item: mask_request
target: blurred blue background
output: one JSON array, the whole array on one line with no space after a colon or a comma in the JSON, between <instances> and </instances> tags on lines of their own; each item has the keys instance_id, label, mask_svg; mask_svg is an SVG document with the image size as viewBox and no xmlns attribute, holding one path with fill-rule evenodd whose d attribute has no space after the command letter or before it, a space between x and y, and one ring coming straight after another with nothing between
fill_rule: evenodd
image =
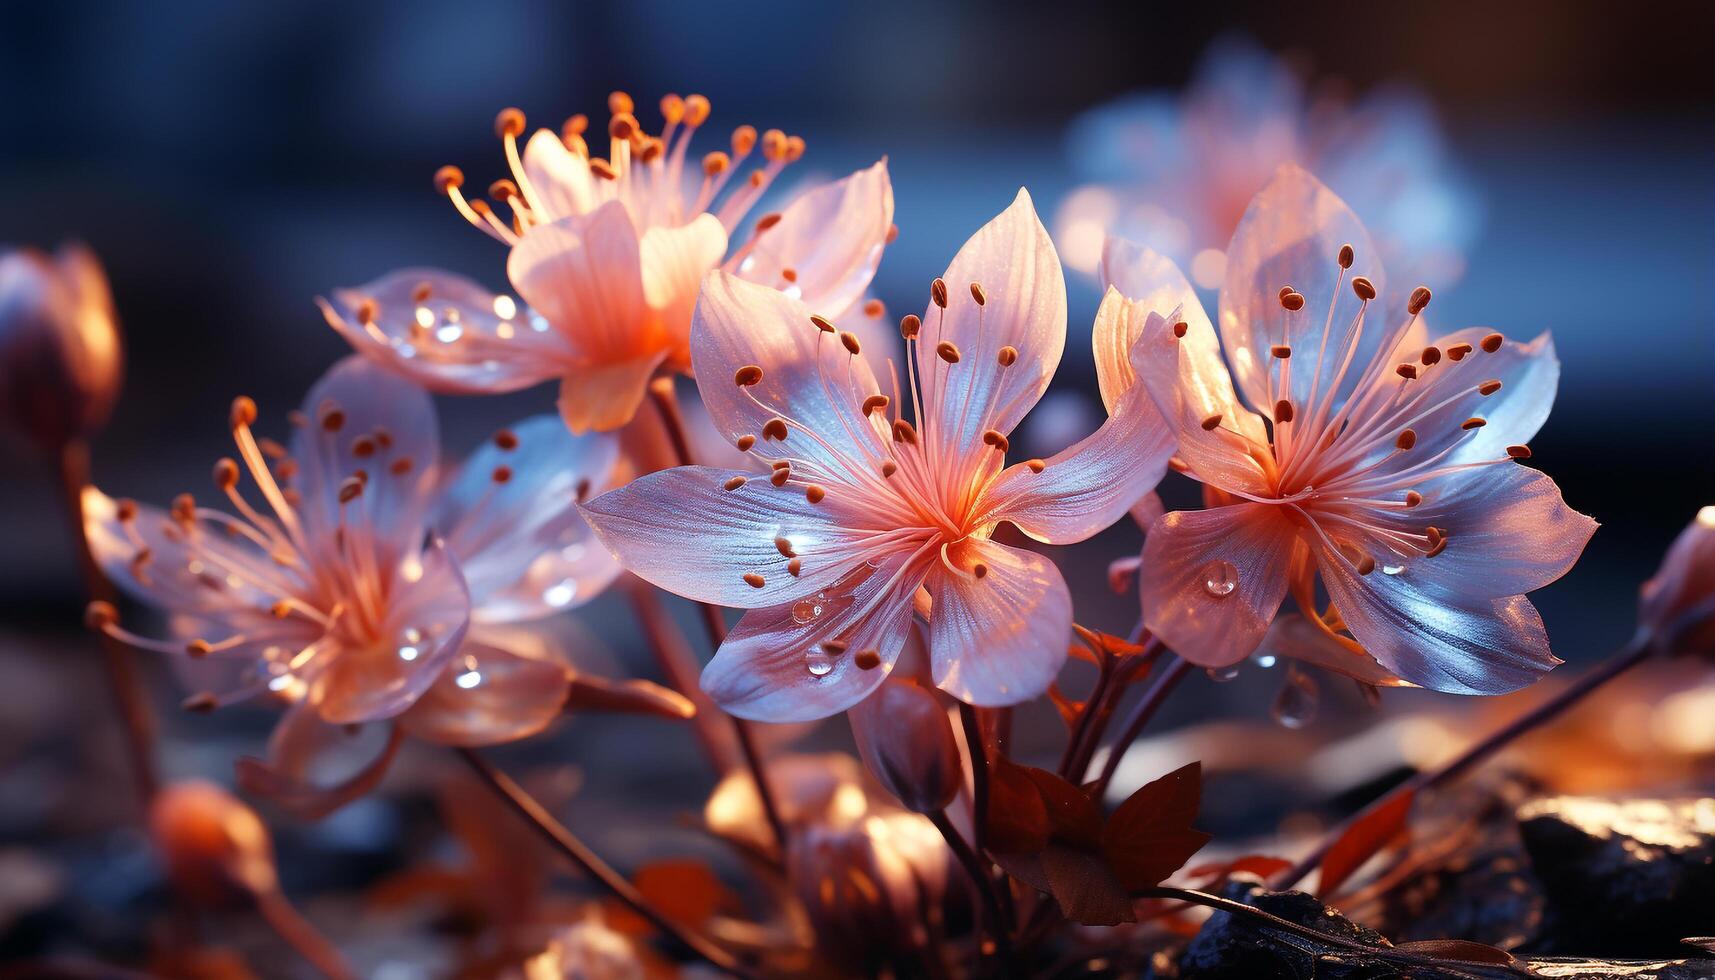
<instances>
[{"instance_id":1,"label":"blurred blue background","mask_svg":"<svg viewBox=\"0 0 1715 980\"><path fill-rule=\"evenodd\" d=\"M504 173L492 118L509 104L549 127L577 111L604 119L606 93L619 87L635 95L650 126L659 94L703 92L715 106L705 151L742 122L803 134L810 152L789 174L837 176L889 156L901 235L882 262L875 291L895 311L912 310L965 238L1027 185L1045 218L1074 184L1063 133L1079 110L1137 89L1181 86L1209 41L1235 29L1363 92L1390 80L1420 86L1438 105L1456 155L1486 202L1486 224L1462 283L1435 291L1438 326L1490 325L1522 338L1552 329L1564 367L1559 399L1532 461L1558 479L1569 501L1605 524L1575 572L1537 596L1560 655L1577 667L1621 643L1630 631L1634 590L1699 504L1715 502L1715 59L1715 5L1686 3L1186 4L1157 8L985 3L756 3L350 2L101 4L7 3L0 35L0 241L49 245L70 236L88 241L105 261L128 338L129 379L118 416L96 444L96 479L112 493L156 500L207 487L209 462L229 450L224 419L234 394L252 394L278 426L310 382L347 349L315 311L314 296L407 265L441 265L502 287L504 254L432 192L434 169L457 163L477 187ZM46 470L10 444L0 474L0 594L6 647L94 659L75 627L81 602ZM1080 619L1123 633L1136 609L1102 584L1106 562L1136 550L1138 533L1126 525L1084 547L1065 566L1080 594ZM552 386L499 400L443 400L445 430L461 449L515 416L552 408ZM1071 278L1071 340L1057 386L1095 407L1087 334L1098 296L1092 281ZM1176 715L1265 703L1271 687L1236 684L1180 699ZM614 604L596 605L584 620L620 648L631 622ZM168 768L222 772L232 752L203 749Z\"/></svg>"}]
</instances>

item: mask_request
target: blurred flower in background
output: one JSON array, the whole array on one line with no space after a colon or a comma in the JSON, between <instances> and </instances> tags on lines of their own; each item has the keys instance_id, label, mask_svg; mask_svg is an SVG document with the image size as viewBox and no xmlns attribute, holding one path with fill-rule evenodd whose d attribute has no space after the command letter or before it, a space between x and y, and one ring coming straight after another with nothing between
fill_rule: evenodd
<instances>
[{"instance_id":1,"label":"blurred flower in background","mask_svg":"<svg viewBox=\"0 0 1715 980\"><path fill-rule=\"evenodd\" d=\"M0 421L50 452L99 428L109 417L120 390L123 355L111 294L101 264L86 247L70 243L51 256L27 247L0 254Z\"/></svg>"},{"instance_id":2,"label":"blurred flower in background","mask_svg":"<svg viewBox=\"0 0 1715 980\"><path fill-rule=\"evenodd\" d=\"M1184 92L1146 92L1119 99L1086 112L1072 124L1068 141L1073 168L1088 182L1068 195L1056 215L1055 236L1067 267L1094 274L1106 234L1119 235L1175 260L1201 289L1219 288L1226 268L1226 244L1250 200L1283 163L1297 163L1315 173L1367 220L1386 267L1408 282L1446 283L1462 275L1465 249L1473 242L1481 223L1481 203L1455 167L1430 104L1411 88L1384 88L1355 103L1314 90L1291 64L1243 38L1227 37L1212 44Z\"/></svg>"}]
</instances>

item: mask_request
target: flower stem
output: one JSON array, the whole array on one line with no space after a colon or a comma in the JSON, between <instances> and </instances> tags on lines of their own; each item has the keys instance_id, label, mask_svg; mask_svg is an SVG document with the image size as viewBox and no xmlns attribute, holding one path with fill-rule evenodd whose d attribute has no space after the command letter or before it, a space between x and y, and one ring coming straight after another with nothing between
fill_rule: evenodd
<instances>
[{"instance_id":1,"label":"flower stem","mask_svg":"<svg viewBox=\"0 0 1715 980\"><path fill-rule=\"evenodd\" d=\"M1189 670L1189 662L1169 652L1153 683L1131 710L1118 738L1111 747L1100 774L1095 783L1094 798L1099 800L1103 797L1127 748L1135 741L1143 729L1165 701L1168 695Z\"/></svg>"},{"instance_id":2,"label":"flower stem","mask_svg":"<svg viewBox=\"0 0 1715 980\"><path fill-rule=\"evenodd\" d=\"M718 772L723 774L735 767L737 754L735 738L727 729L717 727L714 704L697 683L695 655L682 632L676 629L653 588L640 580L632 579L624 584L624 590L634 609L635 616L669 686L695 704L697 712L691 721L699 742Z\"/></svg>"},{"instance_id":3,"label":"flower stem","mask_svg":"<svg viewBox=\"0 0 1715 980\"><path fill-rule=\"evenodd\" d=\"M786 830L749 723L743 719L730 715L741 752L752 776L758 796L776 842L778 855L784 858L787 839ZM682 416L678 406L671 377L653 379L649 386L649 395L658 413L679 465L693 465L693 459ZM721 610L711 604L699 602L712 652L718 651L726 637L726 624Z\"/></svg>"},{"instance_id":4,"label":"flower stem","mask_svg":"<svg viewBox=\"0 0 1715 980\"><path fill-rule=\"evenodd\" d=\"M470 748L458 748L458 752L478 775L539 833L587 874L596 880L625 905L654 925L657 929L717 968L738 976L749 976L732 955L706 938L674 922L650 904L647 898L616 870L607 864L567 828L553 817L540 803L512 779Z\"/></svg>"},{"instance_id":5,"label":"flower stem","mask_svg":"<svg viewBox=\"0 0 1715 980\"><path fill-rule=\"evenodd\" d=\"M976 851L981 854L985 849L984 830L987 820L990 774L986 743L977 709L961 701L959 707L962 728L972 767L973 838Z\"/></svg>"},{"instance_id":6,"label":"flower stem","mask_svg":"<svg viewBox=\"0 0 1715 980\"><path fill-rule=\"evenodd\" d=\"M98 634L103 653L105 670L123 728L134 782L139 797L145 807L154 799L159 783L153 751L155 725L148 699L130 651L117 641L103 634ZM115 603L118 597L114 588L102 573L94 557L86 531L82 492L90 481L89 449L83 440L73 440L62 448L59 461L59 480L85 590L90 599Z\"/></svg>"},{"instance_id":7,"label":"flower stem","mask_svg":"<svg viewBox=\"0 0 1715 980\"><path fill-rule=\"evenodd\" d=\"M1003 915L993 880L990 878L986 864L963 838L944 811L927 814L973 883L979 895L995 946L995 955L1003 973L1011 972L1011 946L1007 920Z\"/></svg>"},{"instance_id":8,"label":"flower stem","mask_svg":"<svg viewBox=\"0 0 1715 980\"><path fill-rule=\"evenodd\" d=\"M1275 889L1291 888L1319 866L1332 846L1353 825L1407 793L1415 794L1434 789L1457 778L1522 735L1553 719L1614 678L1647 659L1652 649L1644 635L1639 634L1621 651L1581 677L1559 693L1468 748L1458 756L1437 768L1423 771L1406 780L1341 823L1306 857L1271 883Z\"/></svg>"},{"instance_id":9,"label":"flower stem","mask_svg":"<svg viewBox=\"0 0 1715 980\"><path fill-rule=\"evenodd\" d=\"M276 933L317 971L331 980L356 980L357 976L338 949L309 922L276 887L258 892L255 896L262 917Z\"/></svg>"}]
</instances>

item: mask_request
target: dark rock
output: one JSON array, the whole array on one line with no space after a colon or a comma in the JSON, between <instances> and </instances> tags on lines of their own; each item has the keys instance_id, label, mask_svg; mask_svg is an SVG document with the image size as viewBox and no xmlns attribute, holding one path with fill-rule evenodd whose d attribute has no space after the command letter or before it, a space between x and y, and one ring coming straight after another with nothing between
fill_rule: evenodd
<instances>
[{"instance_id":1,"label":"dark rock","mask_svg":"<svg viewBox=\"0 0 1715 980\"><path fill-rule=\"evenodd\" d=\"M1549 901L1564 951L1581 955L1644 956L1682 955L1681 937L1707 933L1715 919L1715 799L1617 801L1594 798L1554 797L1529 802L1518 810L1519 832Z\"/></svg>"},{"instance_id":2,"label":"dark rock","mask_svg":"<svg viewBox=\"0 0 1715 980\"><path fill-rule=\"evenodd\" d=\"M1187 946L1180 959L1180 976L1186 980L1287 980L1313 976L1327 980L1366 980L1400 976L1397 969L1369 962L1347 962L1345 957L1327 958L1348 948L1331 944L1325 947L1306 937L1271 928L1250 918L1216 911ZM1380 948L1390 945L1381 934L1353 922L1313 897L1301 891L1269 892L1258 877L1237 873L1222 891L1222 897L1243 903L1337 939Z\"/></svg>"}]
</instances>

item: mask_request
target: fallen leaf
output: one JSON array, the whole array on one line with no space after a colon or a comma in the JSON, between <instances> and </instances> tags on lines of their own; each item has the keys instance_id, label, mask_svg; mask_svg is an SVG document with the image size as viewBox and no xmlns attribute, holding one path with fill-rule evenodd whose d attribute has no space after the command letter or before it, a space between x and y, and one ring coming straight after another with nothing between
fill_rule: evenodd
<instances>
[{"instance_id":1,"label":"fallen leaf","mask_svg":"<svg viewBox=\"0 0 1715 980\"><path fill-rule=\"evenodd\" d=\"M1517 962L1511 954L1497 947L1469 941L1450 939L1435 939L1401 943L1394 946L1397 950L1463 962L1511 965Z\"/></svg>"},{"instance_id":2,"label":"fallen leaf","mask_svg":"<svg viewBox=\"0 0 1715 980\"><path fill-rule=\"evenodd\" d=\"M1329 896L1348 878L1370 859L1406 831L1408 817L1416 794L1406 790L1352 824L1330 847L1322 862L1318 894L1323 897Z\"/></svg>"}]
</instances>

